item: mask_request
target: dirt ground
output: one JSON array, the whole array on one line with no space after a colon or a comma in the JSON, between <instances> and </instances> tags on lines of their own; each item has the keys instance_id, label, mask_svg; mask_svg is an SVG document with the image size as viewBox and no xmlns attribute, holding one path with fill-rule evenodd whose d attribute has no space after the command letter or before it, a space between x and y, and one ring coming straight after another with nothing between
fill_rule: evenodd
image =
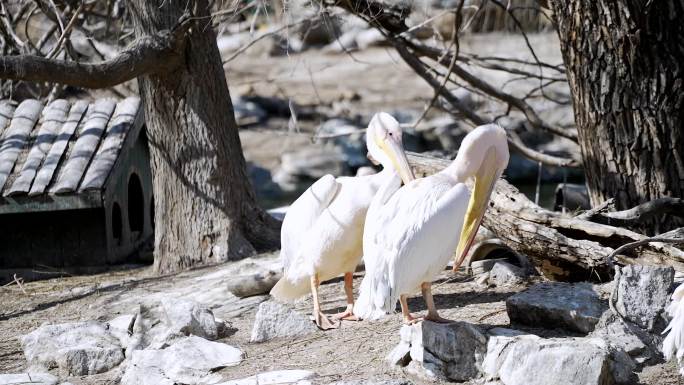
<instances>
[{"instance_id":1,"label":"dirt ground","mask_svg":"<svg viewBox=\"0 0 684 385\"><path fill-rule=\"evenodd\" d=\"M323 384L339 380L382 379L404 379L418 383L422 383L399 370L388 367L383 358L398 343L402 317L398 313L376 322L343 322L341 329L325 332L319 331L303 337L291 339L278 339L256 344L248 343L258 303L266 300L269 296L260 296L237 300L220 287L210 283L206 284L204 292L193 285L230 268L235 262L162 277L153 277L148 266L89 276L70 277L27 283L21 288L16 285L1 287L0 293L0 373L22 372L27 369L18 338L46 322L53 323L97 319L108 320L122 314L131 314L139 301L151 299L163 293L176 292L181 296L211 302L216 317L228 321L230 333L220 340L243 350L247 358L239 365L218 371L227 379L236 379L271 370L296 369L312 370L320 376L313 382ZM489 287L476 283L469 277L462 275L453 276L447 271L434 285L436 303L444 317L478 324L485 328L510 326L505 309L505 299L523 289L523 285L512 287ZM640 385L665 385L684 384L674 362L646 368L640 375ZM322 285L321 294L324 312L340 312L344 308L343 282L338 279ZM121 373L116 369L99 375L69 378L74 385L101 385L118 383ZM565 335L559 330L517 328L546 337ZM419 314L425 312L425 305L418 295L409 300L410 307ZM305 314L309 312L312 305L311 299L307 297L296 304L296 309ZM356 273L354 284L357 291L362 273ZM466 385L474 385L481 382L471 381Z\"/></svg>"},{"instance_id":2,"label":"dirt ground","mask_svg":"<svg viewBox=\"0 0 684 385\"><path fill-rule=\"evenodd\" d=\"M27 283L21 288L16 285L4 286L0 291L0 373L19 372L27 369L18 338L46 322L55 323L95 319L107 320L121 314L130 313L136 300L148 298L160 292L175 290L199 278L213 274L228 265L200 269L162 278L151 276L149 267L126 270L91 276L70 277ZM399 341L398 331L401 326L400 313L377 322L344 322L340 329L328 332L319 331L304 337L293 339L279 339L257 344L248 343L258 304L269 296L261 296L241 300L230 306L216 306L213 311L216 317L229 321L234 333L220 340L245 351L246 358L240 365L219 371L228 379L246 377L263 371L287 369L305 369L314 371L321 376L316 382L326 383L338 380L404 378L404 374L387 366L382 359ZM444 317L480 324L488 328L508 325L504 300L522 288L486 288L465 277L458 276L453 283L442 280L435 284L435 300ZM340 311L345 307L342 280L336 280L322 285L321 295L324 312ZM99 375L69 379L75 384L115 384L120 373L116 370ZM296 303L296 309L306 314L313 305L309 297ZM420 313L426 309L421 298L414 298L410 300L410 308ZM355 283L357 290L362 273L357 273Z\"/></svg>"}]
</instances>

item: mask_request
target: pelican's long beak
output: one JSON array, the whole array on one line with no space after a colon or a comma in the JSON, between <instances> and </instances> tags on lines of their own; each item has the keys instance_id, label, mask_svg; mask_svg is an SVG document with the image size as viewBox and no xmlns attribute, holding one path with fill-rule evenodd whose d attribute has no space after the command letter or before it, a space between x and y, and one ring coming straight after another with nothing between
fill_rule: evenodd
<instances>
[{"instance_id":1,"label":"pelican's long beak","mask_svg":"<svg viewBox=\"0 0 684 385\"><path fill-rule=\"evenodd\" d=\"M453 267L453 271L457 271L465 258L472 244L484 215L491 193L500 173L497 167L497 156L494 148L490 148L487 152L481 165L474 177L474 183L465 217Z\"/></svg>"},{"instance_id":2,"label":"pelican's long beak","mask_svg":"<svg viewBox=\"0 0 684 385\"><path fill-rule=\"evenodd\" d=\"M381 141L380 146L381 148L390 159L395 169L398 173L405 185L416 178L415 177L411 169L402 145L400 141L390 137L385 141Z\"/></svg>"}]
</instances>

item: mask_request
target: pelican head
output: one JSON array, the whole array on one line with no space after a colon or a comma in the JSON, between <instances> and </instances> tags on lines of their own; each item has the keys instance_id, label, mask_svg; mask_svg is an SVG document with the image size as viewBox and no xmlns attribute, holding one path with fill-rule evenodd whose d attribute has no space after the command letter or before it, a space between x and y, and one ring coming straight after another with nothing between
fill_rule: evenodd
<instances>
[{"instance_id":1,"label":"pelican head","mask_svg":"<svg viewBox=\"0 0 684 385\"><path fill-rule=\"evenodd\" d=\"M405 185L415 178L411 169L404 151L402 140L402 130L398 122L391 115L381 112L373 116L367 129L366 140L370 160L381 164L385 169L393 169L399 174Z\"/></svg>"},{"instance_id":2,"label":"pelican head","mask_svg":"<svg viewBox=\"0 0 684 385\"><path fill-rule=\"evenodd\" d=\"M474 239L485 212L494 185L505 169L508 163L509 155L506 132L498 124L488 124L476 128L464 138L456 158L445 171L461 183L472 178L474 183L464 220L453 270L456 271L465 258Z\"/></svg>"}]
</instances>

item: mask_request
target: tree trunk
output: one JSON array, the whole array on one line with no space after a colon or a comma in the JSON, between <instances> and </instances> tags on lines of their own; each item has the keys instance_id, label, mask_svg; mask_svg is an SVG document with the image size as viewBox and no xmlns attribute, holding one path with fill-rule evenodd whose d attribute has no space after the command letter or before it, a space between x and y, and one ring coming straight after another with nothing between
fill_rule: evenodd
<instances>
[{"instance_id":1,"label":"tree trunk","mask_svg":"<svg viewBox=\"0 0 684 385\"><path fill-rule=\"evenodd\" d=\"M146 75L139 78L139 88L145 111L149 144L151 153L155 210L155 272L164 273L198 265L215 263L248 256L259 250L277 247L279 240L277 222L259 208L247 172L229 93L209 15L209 6L205 0L189 1L161 0L157 1L129 0L131 13L137 37L150 36L165 30L171 30L178 22L187 6L193 21L178 68L163 74Z\"/></svg>"},{"instance_id":2,"label":"tree trunk","mask_svg":"<svg viewBox=\"0 0 684 385\"><path fill-rule=\"evenodd\" d=\"M575 114L586 177L592 205L596 205L614 196L617 210L623 210L655 198L684 196L684 32L684 2L680 0L578 0L551 0L573 97ZM666 215L654 218L649 227L651 232L660 232L682 225L681 220Z\"/></svg>"}]
</instances>

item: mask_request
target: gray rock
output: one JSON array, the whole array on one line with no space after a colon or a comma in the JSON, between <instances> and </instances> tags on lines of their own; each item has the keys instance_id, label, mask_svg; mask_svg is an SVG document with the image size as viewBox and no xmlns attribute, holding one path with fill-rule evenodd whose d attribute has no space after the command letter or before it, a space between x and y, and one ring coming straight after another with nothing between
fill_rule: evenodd
<instances>
[{"instance_id":1,"label":"gray rock","mask_svg":"<svg viewBox=\"0 0 684 385\"><path fill-rule=\"evenodd\" d=\"M508 261L506 258L499 258L497 259L488 259L478 260L470 262L469 266L473 274L480 274L491 271L496 263Z\"/></svg>"},{"instance_id":2,"label":"gray rock","mask_svg":"<svg viewBox=\"0 0 684 385\"><path fill-rule=\"evenodd\" d=\"M0 385L22 385L26 384L37 385L56 385L58 382L58 378L48 373L21 373L17 374L0 374Z\"/></svg>"},{"instance_id":3,"label":"gray rock","mask_svg":"<svg viewBox=\"0 0 684 385\"><path fill-rule=\"evenodd\" d=\"M507 262L496 262L490 272L489 283L499 286L512 285L523 283L525 276L524 270Z\"/></svg>"},{"instance_id":4,"label":"gray rock","mask_svg":"<svg viewBox=\"0 0 684 385\"><path fill-rule=\"evenodd\" d=\"M133 333L126 348L126 357L131 356L132 351L144 349L161 349L170 345L176 340L188 336L193 335L212 340L218 339L218 328L211 310L194 301L180 298L165 297L158 301L151 304L140 304L132 329Z\"/></svg>"},{"instance_id":5,"label":"gray rock","mask_svg":"<svg viewBox=\"0 0 684 385\"><path fill-rule=\"evenodd\" d=\"M282 272L278 271L267 271L248 275L235 277L228 285L228 290L233 294L241 298L270 293L269 292L282 276Z\"/></svg>"},{"instance_id":6,"label":"gray rock","mask_svg":"<svg viewBox=\"0 0 684 385\"><path fill-rule=\"evenodd\" d=\"M674 280L674 269L670 267L661 267L637 265L629 265L621 268L617 281L614 298L615 309L626 319L647 330L659 332L665 327L664 320L661 316L669 300L669 292Z\"/></svg>"},{"instance_id":7,"label":"gray rock","mask_svg":"<svg viewBox=\"0 0 684 385\"><path fill-rule=\"evenodd\" d=\"M135 315L122 315L107 322L105 326L110 333L119 340L120 346L124 347L128 346L131 337L133 332L133 327L135 320Z\"/></svg>"},{"instance_id":8,"label":"gray rock","mask_svg":"<svg viewBox=\"0 0 684 385\"><path fill-rule=\"evenodd\" d=\"M617 382L616 376L610 369L617 371L619 376L624 374L625 368L620 366L621 363L612 361L609 349L603 340L596 338L563 338L545 339L532 335L520 335L516 336L493 336L488 340L487 353L482 366L489 379L500 379L505 385L549 385L553 384L574 385L600 385L613 384Z\"/></svg>"},{"instance_id":9,"label":"gray rock","mask_svg":"<svg viewBox=\"0 0 684 385\"><path fill-rule=\"evenodd\" d=\"M651 334L632 323L614 314L610 311L606 311L596 326L596 328L589 336L603 339L609 346L615 350L623 351L631 357L639 366L647 362L654 363L660 358L657 347L662 343L662 336Z\"/></svg>"},{"instance_id":10,"label":"gray rock","mask_svg":"<svg viewBox=\"0 0 684 385\"><path fill-rule=\"evenodd\" d=\"M268 118L268 114L258 104L241 97L239 97L232 100L232 103L236 120L239 125L246 125L259 123L264 121Z\"/></svg>"},{"instance_id":11,"label":"gray rock","mask_svg":"<svg viewBox=\"0 0 684 385\"><path fill-rule=\"evenodd\" d=\"M324 47L323 50L325 52L342 52L353 51L357 49L358 45L356 41L357 36L361 30L359 29L354 29L343 33L340 35L333 41Z\"/></svg>"},{"instance_id":12,"label":"gray rock","mask_svg":"<svg viewBox=\"0 0 684 385\"><path fill-rule=\"evenodd\" d=\"M218 334L215 319L211 310L192 300L166 298L161 301L166 317L165 321L172 332L187 336L192 335L198 336L210 340L214 340L218 338Z\"/></svg>"},{"instance_id":13,"label":"gray rock","mask_svg":"<svg viewBox=\"0 0 684 385\"><path fill-rule=\"evenodd\" d=\"M31 366L49 368L57 368L66 375L85 375L105 372L118 365L124 358L122 347L118 339L108 332L105 325L96 321L88 321L53 325L43 325L22 338L22 344L27 361Z\"/></svg>"},{"instance_id":14,"label":"gray rock","mask_svg":"<svg viewBox=\"0 0 684 385\"><path fill-rule=\"evenodd\" d=\"M310 379L317 377L317 373L307 370L279 370L275 371L271 371L244 378L222 382L216 385L268 385L291 384L297 384L299 385L310 384Z\"/></svg>"},{"instance_id":15,"label":"gray rock","mask_svg":"<svg viewBox=\"0 0 684 385\"><path fill-rule=\"evenodd\" d=\"M386 45L386 39L384 35L378 30L374 28L369 28L371 29L363 30L356 34L355 39L357 45L359 49L365 49L372 46L377 46Z\"/></svg>"},{"instance_id":16,"label":"gray rock","mask_svg":"<svg viewBox=\"0 0 684 385\"><path fill-rule=\"evenodd\" d=\"M283 192L278 184L274 182L271 172L267 169L251 162L247 162L247 170L249 178L253 185L258 198L262 200L271 201L277 201L283 198Z\"/></svg>"},{"instance_id":17,"label":"gray rock","mask_svg":"<svg viewBox=\"0 0 684 385\"><path fill-rule=\"evenodd\" d=\"M480 366L485 353L487 340L485 335L476 326L463 322L455 322L447 324L441 324L428 321L424 321L410 326L406 325L400 330L401 342L388 357L400 365L407 366L407 370L421 378L432 379L447 378L451 380L464 381L475 378L480 377ZM406 345L409 345L410 362L398 359L402 352L406 349Z\"/></svg>"},{"instance_id":18,"label":"gray rock","mask_svg":"<svg viewBox=\"0 0 684 385\"><path fill-rule=\"evenodd\" d=\"M255 320L251 335L250 342L261 342L280 337L294 337L314 333L317 329L312 321L305 316L295 311L284 305L272 301L268 301L260 304Z\"/></svg>"},{"instance_id":19,"label":"gray rock","mask_svg":"<svg viewBox=\"0 0 684 385\"><path fill-rule=\"evenodd\" d=\"M221 381L221 376L213 373L217 368L237 365L241 362L244 356L241 350L222 343L209 341L201 337L190 336L176 342L172 345L164 349L147 349L134 351L130 361L121 380L121 385L137 385L141 384L172 385L177 383L188 384L214 384Z\"/></svg>"},{"instance_id":20,"label":"gray rock","mask_svg":"<svg viewBox=\"0 0 684 385\"><path fill-rule=\"evenodd\" d=\"M356 131L356 133L349 135L338 136L321 140L325 143L332 143L340 152L344 154L346 163L349 167L354 168L368 165L367 152L364 128L359 126L350 120L338 118L334 118L326 121L319 126L317 130L318 134L322 136L329 135L338 135Z\"/></svg>"},{"instance_id":21,"label":"gray rock","mask_svg":"<svg viewBox=\"0 0 684 385\"><path fill-rule=\"evenodd\" d=\"M347 174L348 169L346 163L348 158L339 147L325 145L327 146L311 146L298 149L297 152L287 153L283 154L281 158L281 165L273 177L273 181L279 185L284 191L291 191L295 190L305 183L310 183L327 174L331 174L337 176Z\"/></svg>"},{"instance_id":22,"label":"gray rock","mask_svg":"<svg viewBox=\"0 0 684 385\"><path fill-rule=\"evenodd\" d=\"M512 337L524 335L529 335L529 333L513 329L498 327L491 329L487 331L487 335L491 337L492 336L508 337Z\"/></svg>"},{"instance_id":23,"label":"gray rock","mask_svg":"<svg viewBox=\"0 0 684 385\"><path fill-rule=\"evenodd\" d=\"M597 293L589 283L578 283L572 284L555 282L553 283L542 283L535 285L524 291L509 297L506 302L508 315L512 322L536 327L555 328L564 328L584 333L588 333L592 331L603 313L608 307L606 302Z\"/></svg>"},{"instance_id":24,"label":"gray rock","mask_svg":"<svg viewBox=\"0 0 684 385\"><path fill-rule=\"evenodd\" d=\"M403 367L408 365L411 360L410 352L411 346L409 342L401 341L386 357L386 361L392 366L399 366Z\"/></svg>"}]
</instances>

